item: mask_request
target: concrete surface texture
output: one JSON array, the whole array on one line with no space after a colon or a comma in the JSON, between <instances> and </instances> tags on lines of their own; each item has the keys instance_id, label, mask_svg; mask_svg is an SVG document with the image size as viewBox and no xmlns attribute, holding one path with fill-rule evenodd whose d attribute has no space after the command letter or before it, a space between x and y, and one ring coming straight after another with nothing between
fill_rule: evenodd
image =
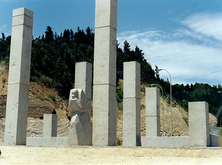
<instances>
[{"instance_id":1,"label":"concrete surface texture","mask_svg":"<svg viewBox=\"0 0 222 165\"><path fill-rule=\"evenodd\" d=\"M189 128L190 144L192 146L209 146L210 144L209 125L209 106L207 102L203 101L201 102L190 102L188 103L189 115Z\"/></svg>"},{"instance_id":2,"label":"concrete surface texture","mask_svg":"<svg viewBox=\"0 0 222 165\"><path fill-rule=\"evenodd\" d=\"M94 51L94 60L93 95L93 146L111 146L116 145L116 138L117 114L116 91L116 41L117 19L117 0L96 0L95 15L95 28Z\"/></svg>"},{"instance_id":3,"label":"concrete surface texture","mask_svg":"<svg viewBox=\"0 0 222 165\"><path fill-rule=\"evenodd\" d=\"M6 113L5 136L5 145L13 145L26 144L27 121L28 111L28 95L30 76L31 49L32 37L33 16L33 12L25 8L14 9L13 12L12 33L11 38L10 61L9 71L8 90L7 102Z\"/></svg>"},{"instance_id":4,"label":"concrete surface texture","mask_svg":"<svg viewBox=\"0 0 222 165\"><path fill-rule=\"evenodd\" d=\"M43 136L46 137L57 137L57 115L55 114L44 114L43 121Z\"/></svg>"},{"instance_id":5,"label":"concrete surface texture","mask_svg":"<svg viewBox=\"0 0 222 165\"><path fill-rule=\"evenodd\" d=\"M146 88L146 136L160 136L160 92L158 87L150 87Z\"/></svg>"},{"instance_id":6,"label":"concrete surface texture","mask_svg":"<svg viewBox=\"0 0 222 165\"><path fill-rule=\"evenodd\" d=\"M138 62L132 61L134 62L124 62L124 70L123 77L124 81L123 86L123 146L129 147L138 146L141 144L141 140L140 121L140 71L140 65Z\"/></svg>"}]
</instances>

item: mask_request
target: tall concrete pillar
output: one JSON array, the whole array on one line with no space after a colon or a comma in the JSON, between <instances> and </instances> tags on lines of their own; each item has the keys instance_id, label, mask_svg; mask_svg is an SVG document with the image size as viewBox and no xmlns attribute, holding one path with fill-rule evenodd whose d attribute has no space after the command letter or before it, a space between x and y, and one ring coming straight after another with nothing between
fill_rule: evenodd
<instances>
[{"instance_id":1,"label":"tall concrete pillar","mask_svg":"<svg viewBox=\"0 0 222 165\"><path fill-rule=\"evenodd\" d=\"M140 65L138 62L132 61L134 62L124 62L123 85L123 136L123 146L130 147L138 146L141 145L141 140L140 121L140 92Z\"/></svg>"},{"instance_id":2,"label":"tall concrete pillar","mask_svg":"<svg viewBox=\"0 0 222 165\"><path fill-rule=\"evenodd\" d=\"M189 115L189 130L190 142L190 146L195 147L205 147L210 145L209 126L209 106L207 102L203 101L201 102L190 102L188 103Z\"/></svg>"},{"instance_id":3,"label":"tall concrete pillar","mask_svg":"<svg viewBox=\"0 0 222 165\"><path fill-rule=\"evenodd\" d=\"M10 60L9 73L8 89L7 102L6 112L5 135L5 142L4 140L5 145L15 145L26 144L27 121L28 111L28 96L30 76L31 49L32 39L33 16L33 12L25 8L13 9L13 13L12 32L11 39Z\"/></svg>"},{"instance_id":4,"label":"tall concrete pillar","mask_svg":"<svg viewBox=\"0 0 222 165\"><path fill-rule=\"evenodd\" d=\"M117 20L117 0L96 0L95 26L95 34L94 63L94 67L93 98L93 145L97 146L101 146L116 145L116 137L117 115L116 90L116 42Z\"/></svg>"},{"instance_id":5,"label":"tall concrete pillar","mask_svg":"<svg viewBox=\"0 0 222 165\"><path fill-rule=\"evenodd\" d=\"M160 95L159 88L155 87L148 87L150 88L146 88L146 136L160 136Z\"/></svg>"}]
</instances>

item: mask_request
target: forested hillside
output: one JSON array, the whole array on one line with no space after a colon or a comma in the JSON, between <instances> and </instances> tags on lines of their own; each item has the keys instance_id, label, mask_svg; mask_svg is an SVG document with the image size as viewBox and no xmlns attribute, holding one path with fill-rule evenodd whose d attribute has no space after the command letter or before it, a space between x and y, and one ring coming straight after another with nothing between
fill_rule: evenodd
<instances>
[{"instance_id":1,"label":"forested hillside","mask_svg":"<svg viewBox=\"0 0 222 165\"><path fill-rule=\"evenodd\" d=\"M67 99L70 90L74 85L75 62L87 61L93 64L94 40L94 30L88 27L86 30L81 30L79 27L75 33L72 29L65 29L63 33L59 34L53 31L49 25L46 29L45 34L37 38L33 38L32 43L31 72L31 81L42 83L48 86L54 87L58 89L62 97ZM187 110L189 101L207 101L209 104L209 108L210 112L216 115L221 103L222 95L217 91L222 91L222 87L220 84L212 86L208 84L197 83L189 85L177 84L173 85L173 100L176 101ZM169 94L169 81L165 81L159 77L151 67L148 61L144 57L143 51L137 46L133 49L131 48L129 43L125 40L123 48L119 47L119 43L117 41L117 86L119 81L123 76L123 62L128 61L138 61L141 65L141 82L148 85L153 83L161 85L163 87L164 93L167 97ZM0 41L0 61L4 62L7 67L9 62L10 42L11 36L5 36L3 32ZM121 88L117 88L117 98L118 102L122 102L122 92ZM219 125L222 125L222 118L220 117L218 121Z\"/></svg>"}]
</instances>

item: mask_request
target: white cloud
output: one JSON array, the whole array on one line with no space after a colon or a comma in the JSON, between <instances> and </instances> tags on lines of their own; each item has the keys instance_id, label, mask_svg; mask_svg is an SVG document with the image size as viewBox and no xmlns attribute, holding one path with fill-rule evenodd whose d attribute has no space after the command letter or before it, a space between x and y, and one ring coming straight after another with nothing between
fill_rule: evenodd
<instances>
[{"instance_id":1,"label":"white cloud","mask_svg":"<svg viewBox=\"0 0 222 165\"><path fill-rule=\"evenodd\" d=\"M183 21L182 20L182 24L183 24L188 27L193 31L201 34L202 35L209 37L212 37L217 40L222 40L222 27L221 29L222 23L222 13L196 13L198 14L194 14L187 18Z\"/></svg>"},{"instance_id":2,"label":"white cloud","mask_svg":"<svg viewBox=\"0 0 222 165\"><path fill-rule=\"evenodd\" d=\"M192 83L206 81L202 83L207 83L216 85L221 84L222 76L221 70L222 66L222 50L221 43L218 41L222 40L222 31L221 27L222 23L222 14L216 14L214 18L213 15L206 15L206 17L200 17L204 14L196 14L182 21L183 25L186 25L189 29L183 27L180 29L176 29L174 33L168 33L161 31L148 31L142 32L136 31L126 32L118 34L118 41L122 44L126 39L130 44L132 49L134 49L136 45L145 52L145 57L152 66L158 65L159 68L167 69L170 73L172 77L173 84L178 83ZM169 78L167 72L161 71L160 76L164 78Z\"/></svg>"}]
</instances>

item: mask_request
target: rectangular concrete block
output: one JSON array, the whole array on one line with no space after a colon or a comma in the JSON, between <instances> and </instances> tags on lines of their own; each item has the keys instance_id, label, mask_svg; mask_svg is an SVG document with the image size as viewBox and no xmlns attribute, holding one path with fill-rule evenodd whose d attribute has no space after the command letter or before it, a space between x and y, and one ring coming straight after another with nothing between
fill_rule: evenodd
<instances>
[{"instance_id":1,"label":"rectangular concrete block","mask_svg":"<svg viewBox=\"0 0 222 165\"><path fill-rule=\"evenodd\" d=\"M55 114L44 114L43 121L43 136L46 137L56 137L57 135L57 115Z\"/></svg>"},{"instance_id":2,"label":"rectangular concrete block","mask_svg":"<svg viewBox=\"0 0 222 165\"><path fill-rule=\"evenodd\" d=\"M9 79L8 83L20 83L24 84L29 85L30 79L30 69L31 57L32 29L28 27L22 26L16 26L12 28L11 46L10 53L9 76Z\"/></svg>"},{"instance_id":3,"label":"rectangular concrete block","mask_svg":"<svg viewBox=\"0 0 222 165\"><path fill-rule=\"evenodd\" d=\"M146 147L157 148L155 147L164 148L189 148L189 142L190 138L188 136L180 137L172 137L174 136L168 137L156 137L150 136L152 137L147 136L146 137L142 137L142 147Z\"/></svg>"},{"instance_id":4,"label":"rectangular concrete block","mask_svg":"<svg viewBox=\"0 0 222 165\"><path fill-rule=\"evenodd\" d=\"M146 116L146 136L160 136L160 116Z\"/></svg>"},{"instance_id":5,"label":"rectangular concrete block","mask_svg":"<svg viewBox=\"0 0 222 165\"><path fill-rule=\"evenodd\" d=\"M6 110L5 138L5 145L10 145L25 144L26 142L27 123L28 107L28 92L30 77L31 48L32 40L32 36L33 12L25 8L21 8L13 10L13 21L11 41L10 56L9 75L8 88L8 92Z\"/></svg>"},{"instance_id":6,"label":"rectangular concrete block","mask_svg":"<svg viewBox=\"0 0 222 165\"><path fill-rule=\"evenodd\" d=\"M42 146L49 147L67 147L68 145L68 137L27 137L27 142L26 146L39 147L44 147Z\"/></svg>"},{"instance_id":7,"label":"rectangular concrete block","mask_svg":"<svg viewBox=\"0 0 222 165\"><path fill-rule=\"evenodd\" d=\"M109 84L115 86L116 84L116 31L108 27L103 27L105 28L101 28L95 29L95 34L94 63L94 72L93 83L97 85L101 84L105 85Z\"/></svg>"},{"instance_id":8,"label":"rectangular concrete block","mask_svg":"<svg viewBox=\"0 0 222 165\"><path fill-rule=\"evenodd\" d=\"M105 85L94 85L93 92L93 97L97 99L93 99L93 145L96 146L101 146L116 145L116 140L117 112L117 107L115 91L116 93L116 88L115 86Z\"/></svg>"},{"instance_id":9,"label":"rectangular concrete block","mask_svg":"<svg viewBox=\"0 0 222 165\"><path fill-rule=\"evenodd\" d=\"M146 88L146 116L160 116L160 92L158 87L150 87Z\"/></svg>"},{"instance_id":10,"label":"rectangular concrete block","mask_svg":"<svg viewBox=\"0 0 222 165\"><path fill-rule=\"evenodd\" d=\"M218 135L210 135L210 146L213 147L221 147L221 143L220 136Z\"/></svg>"},{"instance_id":11,"label":"rectangular concrete block","mask_svg":"<svg viewBox=\"0 0 222 165\"><path fill-rule=\"evenodd\" d=\"M92 64L87 62L77 62L75 65L75 89L81 89L85 92L87 99L91 101L91 93L92 77Z\"/></svg>"},{"instance_id":12,"label":"rectangular concrete block","mask_svg":"<svg viewBox=\"0 0 222 165\"><path fill-rule=\"evenodd\" d=\"M203 102L190 102L188 103L189 115L189 131L190 141L190 145L196 147L205 147L210 145L209 125L209 107L207 102L201 101Z\"/></svg>"},{"instance_id":13,"label":"rectangular concrete block","mask_svg":"<svg viewBox=\"0 0 222 165\"><path fill-rule=\"evenodd\" d=\"M32 28L33 24L33 19L30 19L30 17L25 15L24 16L22 15L15 15L17 16L13 16L13 19L12 26L24 25L29 27Z\"/></svg>"},{"instance_id":14,"label":"rectangular concrete block","mask_svg":"<svg viewBox=\"0 0 222 165\"><path fill-rule=\"evenodd\" d=\"M130 147L140 146L141 145L141 141L140 120L140 99L138 98L124 98L123 101L123 146Z\"/></svg>"},{"instance_id":15,"label":"rectangular concrete block","mask_svg":"<svg viewBox=\"0 0 222 165\"><path fill-rule=\"evenodd\" d=\"M152 137L147 136L146 137L142 137L142 147L149 147L156 148L154 147L165 148L174 148L175 146L175 141L174 137L156 137L150 136Z\"/></svg>"},{"instance_id":16,"label":"rectangular concrete block","mask_svg":"<svg viewBox=\"0 0 222 165\"><path fill-rule=\"evenodd\" d=\"M190 137L188 136L176 136L174 137L175 139L175 148L189 148L190 146Z\"/></svg>"},{"instance_id":17,"label":"rectangular concrete block","mask_svg":"<svg viewBox=\"0 0 222 165\"><path fill-rule=\"evenodd\" d=\"M117 0L96 0L96 4L95 8L96 12L95 17L95 27L104 27L109 26L113 28L113 29L117 29Z\"/></svg>"},{"instance_id":18,"label":"rectangular concrete block","mask_svg":"<svg viewBox=\"0 0 222 165\"><path fill-rule=\"evenodd\" d=\"M5 142L4 140L5 145L10 145L25 144L26 142L27 123L28 111L28 96L29 86L21 84L8 84L7 104L6 116L5 127Z\"/></svg>"},{"instance_id":19,"label":"rectangular concrete block","mask_svg":"<svg viewBox=\"0 0 222 165\"><path fill-rule=\"evenodd\" d=\"M29 17L32 18L33 18L33 12L30 10L26 8L17 8L19 9L14 9L13 12L13 17L16 16L24 15Z\"/></svg>"},{"instance_id":20,"label":"rectangular concrete block","mask_svg":"<svg viewBox=\"0 0 222 165\"><path fill-rule=\"evenodd\" d=\"M124 98L133 97L140 98L140 75L141 77L140 70L140 64L138 62L134 61L130 62L124 62L124 66L123 70L124 74L123 73L124 84L123 88L124 94Z\"/></svg>"}]
</instances>

